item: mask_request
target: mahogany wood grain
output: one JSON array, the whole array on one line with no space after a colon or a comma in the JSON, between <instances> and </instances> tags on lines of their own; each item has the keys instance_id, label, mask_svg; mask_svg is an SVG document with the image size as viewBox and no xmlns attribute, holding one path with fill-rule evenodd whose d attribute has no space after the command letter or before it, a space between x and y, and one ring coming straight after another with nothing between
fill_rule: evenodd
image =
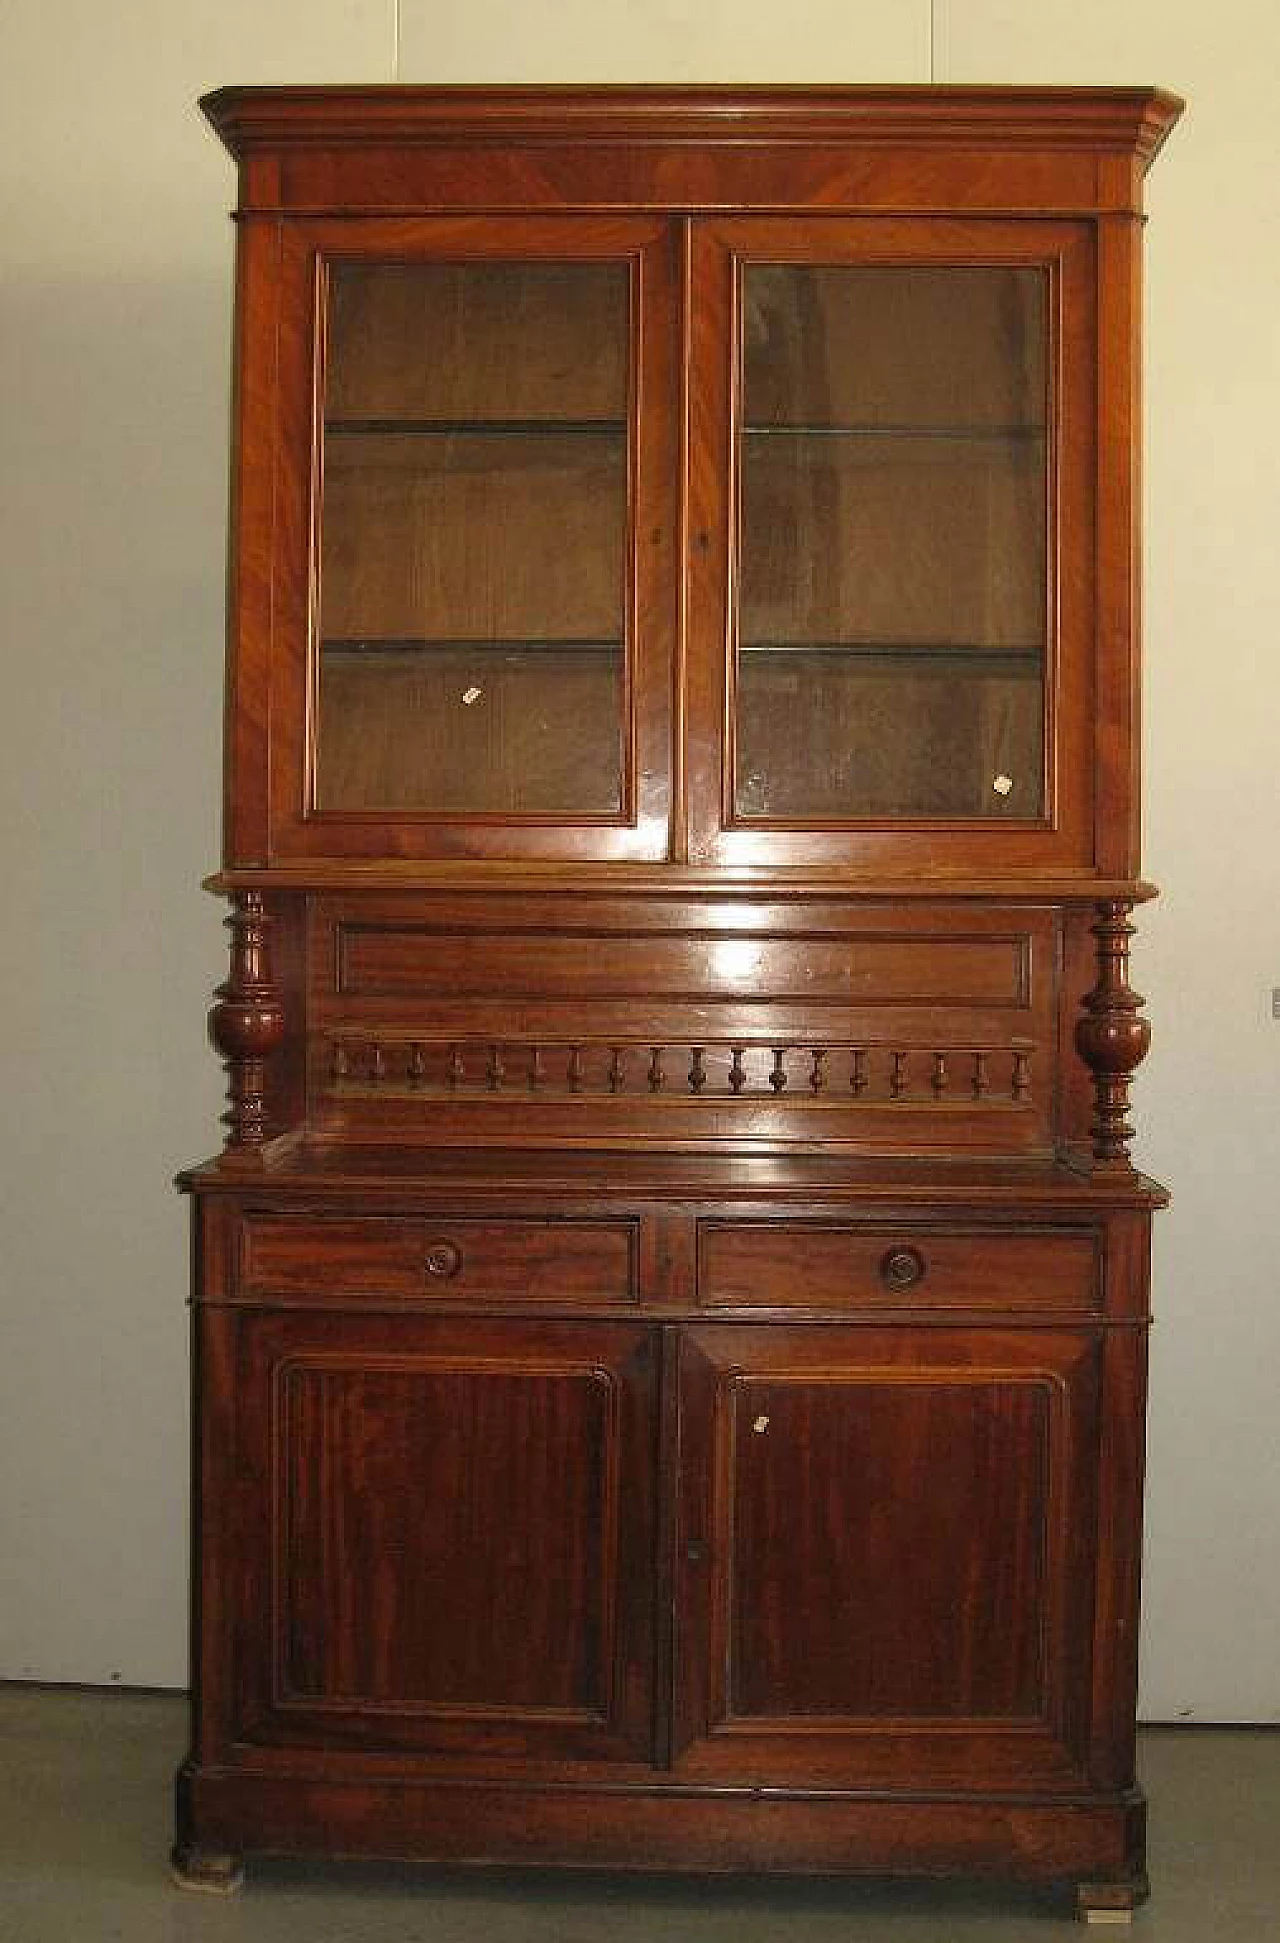
<instances>
[{"instance_id":1,"label":"mahogany wood grain","mask_svg":"<svg viewBox=\"0 0 1280 1943\"><path fill-rule=\"evenodd\" d=\"M1044 911L975 903L922 906L826 900L695 903L679 899L537 897L526 894L315 899L311 919L311 1106L316 1123L377 1129L377 1138L416 1138L427 1118L434 1139L644 1140L850 1140L899 1148L921 1138L934 1149L1048 1148L1056 1086L1056 955L1053 919Z\"/></svg>"},{"instance_id":2,"label":"mahogany wood grain","mask_svg":"<svg viewBox=\"0 0 1280 1943\"><path fill-rule=\"evenodd\" d=\"M731 1544L722 1725L733 1733L790 1724L824 1733L842 1718L910 1719L1040 1719L1046 1701L1041 1645L1048 1397L1040 1382L924 1380L884 1384L853 1378L776 1379L738 1376L732 1390ZM923 1478L928 1453L946 1448L946 1471ZM978 1582L986 1589L982 1602L960 1600L956 1590Z\"/></svg>"},{"instance_id":3,"label":"mahogany wood grain","mask_svg":"<svg viewBox=\"0 0 1280 1943\"><path fill-rule=\"evenodd\" d=\"M621 903L585 909L570 898L540 911L528 901L504 905L472 898L429 905L320 905L315 919L331 933L336 992L346 1001L410 1001L460 994L516 1000L533 993L568 999L679 1000L685 1007L712 999L756 1002L802 996L807 1007L856 1003L870 1009L904 1004L1023 1010L1030 1000L1033 975L1049 973L1048 926L1039 914L933 910L909 914L830 904L784 910L767 904L740 911L694 910L670 904L644 912Z\"/></svg>"},{"instance_id":4,"label":"mahogany wood grain","mask_svg":"<svg viewBox=\"0 0 1280 1943\"><path fill-rule=\"evenodd\" d=\"M326 140L353 149L371 145L403 161L417 144L450 141L465 146L479 138L508 147L519 141L649 142L673 136L703 145L776 135L809 146L835 133L847 141L908 143L917 154L980 143L994 149L1042 146L1121 151L1148 166L1184 106L1171 91L1146 87L871 86L647 85L639 86L506 86L479 88L400 86L223 87L204 96L199 106L232 153L240 157L289 146L314 147Z\"/></svg>"},{"instance_id":5,"label":"mahogany wood grain","mask_svg":"<svg viewBox=\"0 0 1280 1943\"><path fill-rule=\"evenodd\" d=\"M789 1221L765 1223L711 1221L698 1224L698 1288L700 1301L710 1307L754 1307L822 1311L908 1304L913 1308L991 1309L998 1312L1095 1310L1102 1296L1094 1238L1087 1232L972 1233L853 1225L820 1226Z\"/></svg>"},{"instance_id":6,"label":"mahogany wood grain","mask_svg":"<svg viewBox=\"0 0 1280 1943\"><path fill-rule=\"evenodd\" d=\"M1146 1813L1140 1794L1072 1802L1041 1797L928 1799L717 1789L539 1788L430 1779L411 1786L378 1773L357 1778L257 1771L184 1773L180 1778L179 1827L207 1831L208 1841L241 1850L260 1841L275 1853L336 1853L461 1863L556 1864L640 1871L769 1872L936 1877L958 1875L1060 1884L1073 1896L1077 1881L1131 1884L1140 1871Z\"/></svg>"},{"instance_id":7,"label":"mahogany wood grain","mask_svg":"<svg viewBox=\"0 0 1280 1943\"><path fill-rule=\"evenodd\" d=\"M194 1199L192 1747L177 1784L179 1879L231 1887L246 1851L623 1867L993 1874L1064 1884L1084 1911L1128 1909L1144 1892L1144 1810L1133 1767L1150 1217L1166 1197L1129 1160L1126 1087L1148 1036L1127 976L1128 911L1154 891L1138 877L1138 325L1142 177L1181 105L1154 89L224 89L203 105L240 165L223 868L210 885L237 900L235 961L214 1017L236 1094L232 1148L180 1179Z\"/></svg>"},{"instance_id":8,"label":"mahogany wood grain","mask_svg":"<svg viewBox=\"0 0 1280 1943\"><path fill-rule=\"evenodd\" d=\"M268 815L273 584L275 571L272 447L277 397L276 329L281 243L280 226L248 223L239 230L237 243L233 367L233 440L228 531L226 677L223 812L223 863L266 866L271 855Z\"/></svg>"},{"instance_id":9,"label":"mahogany wood grain","mask_svg":"<svg viewBox=\"0 0 1280 1943\"><path fill-rule=\"evenodd\" d=\"M243 1635L238 1739L280 1746L315 1744L604 1759L645 1755L651 1734L654 1397L656 1362L649 1333L636 1327L415 1319L256 1314L238 1329L242 1464L266 1495L271 1517L247 1524L236 1541L243 1572L271 1593Z\"/></svg>"},{"instance_id":10,"label":"mahogany wood grain","mask_svg":"<svg viewBox=\"0 0 1280 1943\"><path fill-rule=\"evenodd\" d=\"M1075 1043L1094 1076L1095 1110L1091 1127L1093 1166L1098 1171L1124 1172L1132 1167L1128 1145L1135 1131L1126 1120L1131 1076L1146 1055L1150 1042L1150 1023L1140 1016L1145 1000L1129 985L1129 942L1135 928L1128 920L1130 907L1119 901L1100 903L1092 930L1097 943L1098 980L1084 998L1084 1009L1076 1024Z\"/></svg>"},{"instance_id":11,"label":"mahogany wood grain","mask_svg":"<svg viewBox=\"0 0 1280 1943\"><path fill-rule=\"evenodd\" d=\"M1137 867L1141 842L1140 569L1138 526L1141 502L1140 332L1142 315L1140 225L1134 218L1113 215L1098 221L1096 289L1098 417L1107 434L1097 444L1097 476L1094 497L1098 539L1095 628L1097 636L1095 732L1096 792L1095 796L1096 858L1101 869L1123 872Z\"/></svg>"},{"instance_id":12,"label":"mahogany wood grain","mask_svg":"<svg viewBox=\"0 0 1280 1943\"><path fill-rule=\"evenodd\" d=\"M286 1017L274 979L269 939L272 922L261 893L249 891L238 896L226 924L230 932L230 966L227 979L215 990L215 1002L208 1016L208 1035L227 1065L229 1106L224 1116L229 1157L256 1162L271 1131L267 1104L268 1066L286 1039Z\"/></svg>"},{"instance_id":13,"label":"mahogany wood grain","mask_svg":"<svg viewBox=\"0 0 1280 1943\"><path fill-rule=\"evenodd\" d=\"M379 1216L311 1217L251 1213L241 1225L236 1290L245 1297L305 1295L322 1302L360 1294L388 1294L414 1300L447 1299L454 1303L515 1298L553 1304L632 1302L637 1298L635 1223L455 1218L444 1211L427 1219L390 1219Z\"/></svg>"},{"instance_id":14,"label":"mahogany wood grain","mask_svg":"<svg viewBox=\"0 0 1280 1943\"><path fill-rule=\"evenodd\" d=\"M677 1698L678 1773L691 1779L817 1786L856 1771L870 1786L991 1787L1077 1790L1083 1783L1088 1730L1088 1619L1094 1596L1088 1546L1097 1486L1091 1452L1097 1417L1101 1339L1087 1331L848 1329L776 1324L765 1330L727 1324L690 1329L685 1335L679 1692Z\"/></svg>"},{"instance_id":15,"label":"mahogany wood grain","mask_svg":"<svg viewBox=\"0 0 1280 1943\"><path fill-rule=\"evenodd\" d=\"M324 859L213 871L201 881L206 892L226 896L238 889L309 891L362 890L374 894L469 889L545 891L554 888L591 898L624 893L643 900L668 894L704 899L828 897L886 900L911 906L944 897L1028 905L1089 905L1100 899L1119 898L1138 903L1155 899L1158 887L1141 878L1104 876L1083 870L1045 873L972 871L942 868L913 876L779 866L709 867L670 862L566 865L553 860L384 858L375 859Z\"/></svg>"}]
</instances>

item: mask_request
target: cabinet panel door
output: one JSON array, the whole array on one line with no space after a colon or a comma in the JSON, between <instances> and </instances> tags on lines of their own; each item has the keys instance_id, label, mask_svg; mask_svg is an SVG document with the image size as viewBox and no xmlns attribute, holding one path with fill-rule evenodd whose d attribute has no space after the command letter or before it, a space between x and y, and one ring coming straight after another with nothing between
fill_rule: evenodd
<instances>
[{"instance_id":1,"label":"cabinet panel door","mask_svg":"<svg viewBox=\"0 0 1280 1943\"><path fill-rule=\"evenodd\" d=\"M672 631L675 608L675 308L669 228L656 218L466 217L291 224L280 247L280 418L244 422L246 440L275 440L276 515L271 609L240 608L238 671L246 710L257 658L269 652L270 843L273 856L664 857L668 848Z\"/></svg>"},{"instance_id":2,"label":"cabinet panel door","mask_svg":"<svg viewBox=\"0 0 1280 1943\"><path fill-rule=\"evenodd\" d=\"M681 1515L677 1746L687 1775L878 1785L1069 1785L1080 1778L1087 1750L1098 1339L1087 1332L724 1326L691 1330L682 1359Z\"/></svg>"},{"instance_id":3,"label":"cabinet panel door","mask_svg":"<svg viewBox=\"0 0 1280 1943\"><path fill-rule=\"evenodd\" d=\"M554 1758L647 1759L652 1741L652 1581L654 1561L654 1347L650 1332L630 1326L447 1322L424 1318L254 1314L243 1321L241 1489L259 1510L244 1521L240 1739L272 1745L328 1745Z\"/></svg>"},{"instance_id":4,"label":"cabinet panel door","mask_svg":"<svg viewBox=\"0 0 1280 1943\"><path fill-rule=\"evenodd\" d=\"M1082 865L1092 858L1090 719L1093 616L1094 327L1092 242L1085 225L988 221L737 218L711 221L696 228L691 399L689 812L692 855L728 863L851 862L892 869L923 857L940 866Z\"/></svg>"}]
</instances>

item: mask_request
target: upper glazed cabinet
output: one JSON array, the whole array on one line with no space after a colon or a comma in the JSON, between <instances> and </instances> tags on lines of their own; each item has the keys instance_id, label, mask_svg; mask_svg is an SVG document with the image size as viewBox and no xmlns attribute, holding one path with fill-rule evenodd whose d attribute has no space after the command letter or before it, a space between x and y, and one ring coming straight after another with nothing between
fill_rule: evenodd
<instances>
[{"instance_id":1,"label":"upper glazed cabinet","mask_svg":"<svg viewBox=\"0 0 1280 1943\"><path fill-rule=\"evenodd\" d=\"M801 199L804 209L722 214L713 183L699 212L693 183L621 197L657 213L605 211L607 180L566 210L566 195L505 180L481 214L432 191L433 215L387 214L376 183L365 214L295 195L287 222L249 204L241 257L241 366L257 375L240 413L239 529L270 534L269 556L237 562L229 866L353 858L619 860L858 872L1132 874L1136 867L1132 734L1133 260L1075 186L1036 214L953 171L946 215L924 184L864 213L814 211L818 190L778 182L764 203ZM1118 102L1112 109L1131 157L1134 130Z\"/></svg>"}]
</instances>

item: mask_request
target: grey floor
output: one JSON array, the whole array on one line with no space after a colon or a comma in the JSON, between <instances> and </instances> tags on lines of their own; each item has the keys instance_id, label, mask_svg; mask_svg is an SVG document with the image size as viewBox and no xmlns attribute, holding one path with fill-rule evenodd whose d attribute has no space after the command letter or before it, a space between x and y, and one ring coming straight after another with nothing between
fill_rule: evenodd
<instances>
[{"instance_id":1,"label":"grey floor","mask_svg":"<svg viewBox=\"0 0 1280 1943\"><path fill-rule=\"evenodd\" d=\"M383 1866L259 1862L240 1896L225 1900L185 1893L170 1885L166 1865L171 1773L182 1751L185 1706L174 1696L56 1690L0 1686L0 1943L241 1943L241 1939L270 1943L479 1943L730 1943L870 1943L962 1943L1115 1934L1078 1928L1060 1897L988 1885L547 1876L508 1871L466 1874ZM1151 1800L1153 1901L1139 1914L1132 1935L1140 1943L1275 1943L1280 1936L1280 1731L1158 1730L1144 1734L1141 1772Z\"/></svg>"}]
</instances>

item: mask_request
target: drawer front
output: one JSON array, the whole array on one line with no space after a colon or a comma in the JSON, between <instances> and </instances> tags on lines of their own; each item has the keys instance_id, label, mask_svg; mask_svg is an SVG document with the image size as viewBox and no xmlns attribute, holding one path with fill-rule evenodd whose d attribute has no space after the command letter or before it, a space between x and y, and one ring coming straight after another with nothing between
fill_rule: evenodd
<instances>
[{"instance_id":1,"label":"drawer front","mask_svg":"<svg viewBox=\"0 0 1280 1943\"><path fill-rule=\"evenodd\" d=\"M636 1222L625 1220L604 1223L526 1219L483 1219L418 1216L403 1218L252 1214L241 1225L238 1284L241 1294L316 1298L368 1295L391 1296L411 1300L484 1300L558 1303L636 1302Z\"/></svg>"},{"instance_id":2,"label":"drawer front","mask_svg":"<svg viewBox=\"0 0 1280 1943\"><path fill-rule=\"evenodd\" d=\"M704 1306L825 1310L904 1305L917 1309L1080 1311L1100 1307L1098 1251L1091 1231L1030 1232L952 1231L794 1222L703 1222L698 1225L698 1296Z\"/></svg>"}]
</instances>

